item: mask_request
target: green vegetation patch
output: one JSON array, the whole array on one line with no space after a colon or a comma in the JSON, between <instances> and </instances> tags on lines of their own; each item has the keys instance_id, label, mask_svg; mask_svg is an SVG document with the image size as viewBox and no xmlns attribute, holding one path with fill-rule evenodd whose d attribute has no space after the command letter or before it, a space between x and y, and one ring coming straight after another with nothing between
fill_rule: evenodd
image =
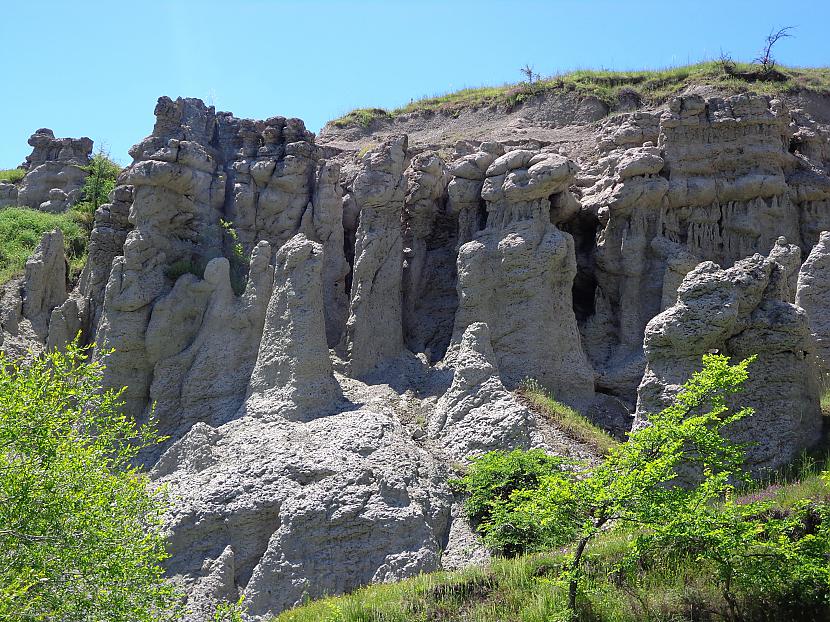
<instances>
[{"instance_id":1,"label":"green vegetation patch","mask_svg":"<svg viewBox=\"0 0 830 622\"><path fill-rule=\"evenodd\" d=\"M26 173L26 170L21 168L16 168L14 169L10 169L0 170L0 183L4 182L9 183L16 183L23 179Z\"/></svg>"},{"instance_id":2,"label":"green vegetation patch","mask_svg":"<svg viewBox=\"0 0 830 622\"><path fill-rule=\"evenodd\" d=\"M386 119L391 116L386 110L378 108L363 108L356 109L337 119L331 122L335 127L342 128L353 126L358 126L367 128L371 125L373 121L380 119Z\"/></svg>"},{"instance_id":3,"label":"green vegetation patch","mask_svg":"<svg viewBox=\"0 0 830 622\"><path fill-rule=\"evenodd\" d=\"M44 233L59 228L64 233L67 256L70 261L70 273L75 276L83 267L86 257L88 234L71 213L53 214L21 207L0 208L0 285L22 273L27 259L39 244Z\"/></svg>"},{"instance_id":4,"label":"green vegetation patch","mask_svg":"<svg viewBox=\"0 0 830 622\"><path fill-rule=\"evenodd\" d=\"M528 404L531 408L540 414L571 438L582 442L594 448L601 455L605 455L620 443L604 430L591 422L585 417L572 408L556 400L534 380L530 379L523 382L519 390L519 394Z\"/></svg>"},{"instance_id":5,"label":"green vegetation patch","mask_svg":"<svg viewBox=\"0 0 830 622\"><path fill-rule=\"evenodd\" d=\"M433 112L457 116L462 110L499 106L510 109L538 96L554 93L574 93L578 95L596 97L613 109L622 102L634 102L653 105L661 103L692 84L709 85L734 93L747 91L770 95L803 91L830 95L830 68L802 68L778 66L772 71L765 72L757 64L739 63L723 60L656 70L629 71L577 70L535 80L501 85L470 88L420 99L390 111L376 108L355 110L331 122L336 127L360 126L366 127L376 118L394 118L403 114Z\"/></svg>"}]
</instances>

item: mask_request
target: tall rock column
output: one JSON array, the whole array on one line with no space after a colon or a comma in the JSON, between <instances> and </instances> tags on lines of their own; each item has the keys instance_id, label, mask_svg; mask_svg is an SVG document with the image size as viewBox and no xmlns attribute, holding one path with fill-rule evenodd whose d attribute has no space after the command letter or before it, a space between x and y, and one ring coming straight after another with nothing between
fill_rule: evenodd
<instances>
[{"instance_id":1,"label":"tall rock column","mask_svg":"<svg viewBox=\"0 0 830 622\"><path fill-rule=\"evenodd\" d=\"M263 416L279 416L292 420L308 420L316 417L341 396L339 385L334 378L326 340L323 295L323 246L298 233L277 251L275 274L274 291L268 304L264 328L257 359L250 381L245 409L247 414Z\"/></svg>"},{"instance_id":2,"label":"tall rock column","mask_svg":"<svg viewBox=\"0 0 830 622\"><path fill-rule=\"evenodd\" d=\"M398 356L404 349L402 322L402 270L403 248L401 228L401 217L406 189L403 173L406 165L407 136L391 137L376 149L364 155L361 162L362 168L354 179L351 194L359 209L359 223L356 237L355 254L349 314L341 349L349 361L350 374L356 377L363 376L384 360Z\"/></svg>"},{"instance_id":3,"label":"tall rock column","mask_svg":"<svg viewBox=\"0 0 830 622\"><path fill-rule=\"evenodd\" d=\"M806 311L812 336L816 346L816 352L819 358L821 368L823 373L830 373L830 232L825 231L820 234L819 241L812 250L798 273L797 289L795 304Z\"/></svg>"},{"instance_id":4,"label":"tall rock column","mask_svg":"<svg viewBox=\"0 0 830 622\"><path fill-rule=\"evenodd\" d=\"M535 378L561 400L580 407L587 406L593 398L594 376L583 351L572 305L572 288L576 270L574 239L551 223L551 198L567 191L576 171L576 165L565 157L552 153L515 150L498 157L488 169L482 192L487 205L487 227L461 248L458 257L458 283L459 303L451 346L447 359L451 365L456 359L465 329L475 322L484 322L489 326L498 369L506 386L515 387L526 377Z\"/></svg>"}]
</instances>

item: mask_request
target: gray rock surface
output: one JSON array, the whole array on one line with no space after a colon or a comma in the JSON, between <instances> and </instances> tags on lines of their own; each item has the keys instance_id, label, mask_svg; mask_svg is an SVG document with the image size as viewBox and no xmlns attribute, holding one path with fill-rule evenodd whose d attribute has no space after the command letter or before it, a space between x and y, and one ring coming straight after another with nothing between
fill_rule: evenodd
<instances>
[{"instance_id":1,"label":"gray rock surface","mask_svg":"<svg viewBox=\"0 0 830 622\"><path fill-rule=\"evenodd\" d=\"M496 449L528 448L532 443L533 421L532 413L517 401L516 397L505 389L495 363L495 356L490 341L490 331L485 323L478 322L470 325L465 330L454 363L454 372L452 384L438 402L429 423L429 434L439 439L455 459L462 460Z\"/></svg>"},{"instance_id":2,"label":"gray rock surface","mask_svg":"<svg viewBox=\"0 0 830 622\"><path fill-rule=\"evenodd\" d=\"M153 132L130 150L133 161L95 217L87 265L75 290L67 292L63 256L45 243L25 277L0 286L0 349L14 357L62 347L81 329L83 341L117 349L106 357L108 386L126 386L127 411L142 420L154 409L169 443L145 457L157 481L170 484L175 502L168 517L174 555L168 567L188 591L193 622L211 616L213 601L245 595L255 615L267 616L304 599L442 567L461 567L487 558L446 487L448 465L493 448L533 447L590 460L597 457L509 391L529 376L620 437L628 429L639 385L639 426L646 412L662 406L711 348L739 357L757 354L746 399L759 413L735 430L736 438L759 441L750 458L754 471L777 466L817 438L816 343L822 348L826 240L819 233L830 229L830 106L745 95L727 98L690 92L661 106L607 117L608 106L591 97L542 95L514 110L461 111L457 116L414 114L370 128L327 129L319 142L297 118L240 119L191 99L159 98ZM88 159L86 142L61 142L44 129L33 136L29 186L0 186L0 206L20 192L43 195L36 207L61 210L74 191L53 179Z\"/></svg>"},{"instance_id":3,"label":"gray rock surface","mask_svg":"<svg viewBox=\"0 0 830 622\"><path fill-rule=\"evenodd\" d=\"M64 211L81 198L81 190L88 173L83 167L89 165L93 142L88 138L56 138L50 129L44 128L36 131L28 141L33 148L32 154L28 156L23 166L27 169L27 173L17 188L17 204L56 213Z\"/></svg>"},{"instance_id":4,"label":"gray rock surface","mask_svg":"<svg viewBox=\"0 0 830 622\"><path fill-rule=\"evenodd\" d=\"M274 291L268 304L264 328L255 365L250 380L245 408L246 414L259 417L279 416L298 421L319 417L342 397L339 386L335 381L326 341L323 288L323 246L299 234L281 247L276 256Z\"/></svg>"},{"instance_id":5,"label":"gray rock surface","mask_svg":"<svg viewBox=\"0 0 830 622\"><path fill-rule=\"evenodd\" d=\"M830 232L826 231L821 233L818 243L814 247L798 272L797 289L795 304L806 312L819 361L821 373L826 375L830 370Z\"/></svg>"},{"instance_id":6,"label":"gray rock surface","mask_svg":"<svg viewBox=\"0 0 830 622\"><path fill-rule=\"evenodd\" d=\"M399 356L403 352L402 301L403 250L401 220L406 189L404 175L407 140L405 136L390 139L376 149L368 152L361 158L361 167L352 184L351 195L359 211L359 224L356 237L349 316L340 349L348 360L351 376L361 377L386 360Z\"/></svg>"},{"instance_id":7,"label":"gray rock surface","mask_svg":"<svg viewBox=\"0 0 830 622\"><path fill-rule=\"evenodd\" d=\"M736 361L755 355L743 393L734 398L737 404L754 407L756 414L735 424L730 433L736 441L751 443L747 451L747 466L757 473L787 464L802 449L819 441L822 423L816 370L812 364L812 345L806 312L787 301L792 267L776 262L774 251L766 258L758 254L735 263L732 268L722 269L712 262L703 262L688 274L679 288L677 303L648 322L644 344L647 366L639 388L635 427L646 424L647 414L657 412L666 406L688 377L701 366L701 357L708 352L716 351L731 357Z\"/></svg>"},{"instance_id":8,"label":"gray rock surface","mask_svg":"<svg viewBox=\"0 0 830 622\"><path fill-rule=\"evenodd\" d=\"M459 303L448 361L454 363L466 327L476 322L485 322L490 329L493 348L501 377L507 387L514 388L526 377L534 378L561 400L574 405L586 406L593 398L593 372L583 352L570 294L577 269L573 238L551 223L551 197L566 192L576 171L576 164L557 154L515 150L498 157L488 168L481 195L487 203L487 226L458 251L458 289Z\"/></svg>"}]
</instances>

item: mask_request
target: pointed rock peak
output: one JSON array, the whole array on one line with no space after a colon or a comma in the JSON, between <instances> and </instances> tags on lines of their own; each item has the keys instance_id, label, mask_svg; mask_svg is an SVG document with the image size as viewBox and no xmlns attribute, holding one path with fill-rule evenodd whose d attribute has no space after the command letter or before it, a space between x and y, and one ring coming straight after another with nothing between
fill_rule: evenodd
<instances>
[{"instance_id":1,"label":"pointed rock peak","mask_svg":"<svg viewBox=\"0 0 830 622\"><path fill-rule=\"evenodd\" d=\"M455 362L455 371L453 385L458 385L462 384L468 387L474 386L493 376L498 377L498 371L494 352L492 347L489 326L483 322L474 322L466 328L463 335L458 356Z\"/></svg>"},{"instance_id":2,"label":"pointed rock peak","mask_svg":"<svg viewBox=\"0 0 830 622\"><path fill-rule=\"evenodd\" d=\"M277 253L273 293L268 304L263 334L256 363L249 386L249 397L245 407L249 414L268 416L278 415L288 419L306 421L317 417L341 396L339 385L334 378L326 339L322 285L323 247L300 233L291 238Z\"/></svg>"}]
</instances>

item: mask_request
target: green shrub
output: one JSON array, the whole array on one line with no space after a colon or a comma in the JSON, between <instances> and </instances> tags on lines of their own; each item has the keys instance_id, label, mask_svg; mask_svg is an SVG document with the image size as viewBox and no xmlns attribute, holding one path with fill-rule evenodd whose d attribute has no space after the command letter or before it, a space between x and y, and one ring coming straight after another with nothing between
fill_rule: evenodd
<instances>
[{"instance_id":1,"label":"green shrub","mask_svg":"<svg viewBox=\"0 0 830 622\"><path fill-rule=\"evenodd\" d=\"M72 274L77 274L85 263L88 236L81 226L68 214L52 214L26 208L11 208L0 209L0 284L22 273L27 259L38 245L44 233L60 228L65 238L66 250Z\"/></svg>"},{"instance_id":2,"label":"green shrub","mask_svg":"<svg viewBox=\"0 0 830 622\"><path fill-rule=\"evenodd\" d=\"M12 183L16 183L22 180L26 173L26 170L21 168L17 168L11 169L0 170L0 182Z\"/></svg>"},{"instance_id":3,"label":"green shrub","mask_svg":"<svg viewBox=\"0 0 830 622\"><path fill-rule=\"evenodd\" d=\"M161 518L165 508L162 490L153 492L147 477L133 466L140 449L159 442L151 424L140 427L121 413L120 392L101 390L102 365L88 362L84 351L72 343L66 353L54 352L20 366L0 353L0 619L21 622L76 620L119 622L158 622L175 618L178 594L165 578L161 562L168 557Z\"/></svg>"},{"instance_id":4,"label":"green shrub","mask_svg":"<svg viewBox=\"0 0 830 622\"><path fill-rule=\"evenodd\" d=\"M525 516L517 516L514 511L516 505L512 500L514 491L534 489L538 487L543 478L555 474L572 464L559 457L549 455L538 449L529 450L499 451L490 452L472 460L469 470L462 478L452 481L451 485L454 489L467 495L464 506L466 515L482 535L487 545L500 554L510 557L530 551L544 549L548 538L538 530L539 521L527 520Z\"/></svg>"},{"instance_id":5,"label":"green shrub","mask_svg":"<svg viewBox=\"0 0 830 622\"><path fill-rule=\"evenodd\" d=\"M174 282L180 277L185 274L192 274L203 280L206 266L205 262L191 259L181 259L169 264L165 270L165 276Z\"/></svg>"},{"instance_id":6,"label":"green shrub","mask_svg":"<svg viewBox=\"0 0 830 622\"><path fill-rule=\"evenodd\" d=\"M92 158L90 164L84 168L89 172L83 187L81 201L72 207L72 211L78 221L91 231L94 221L94 215L97 208L108 201L109 193L114 189L121 167L109 158L109 153L100 148Z\"/></svg>"}]
</instances>

